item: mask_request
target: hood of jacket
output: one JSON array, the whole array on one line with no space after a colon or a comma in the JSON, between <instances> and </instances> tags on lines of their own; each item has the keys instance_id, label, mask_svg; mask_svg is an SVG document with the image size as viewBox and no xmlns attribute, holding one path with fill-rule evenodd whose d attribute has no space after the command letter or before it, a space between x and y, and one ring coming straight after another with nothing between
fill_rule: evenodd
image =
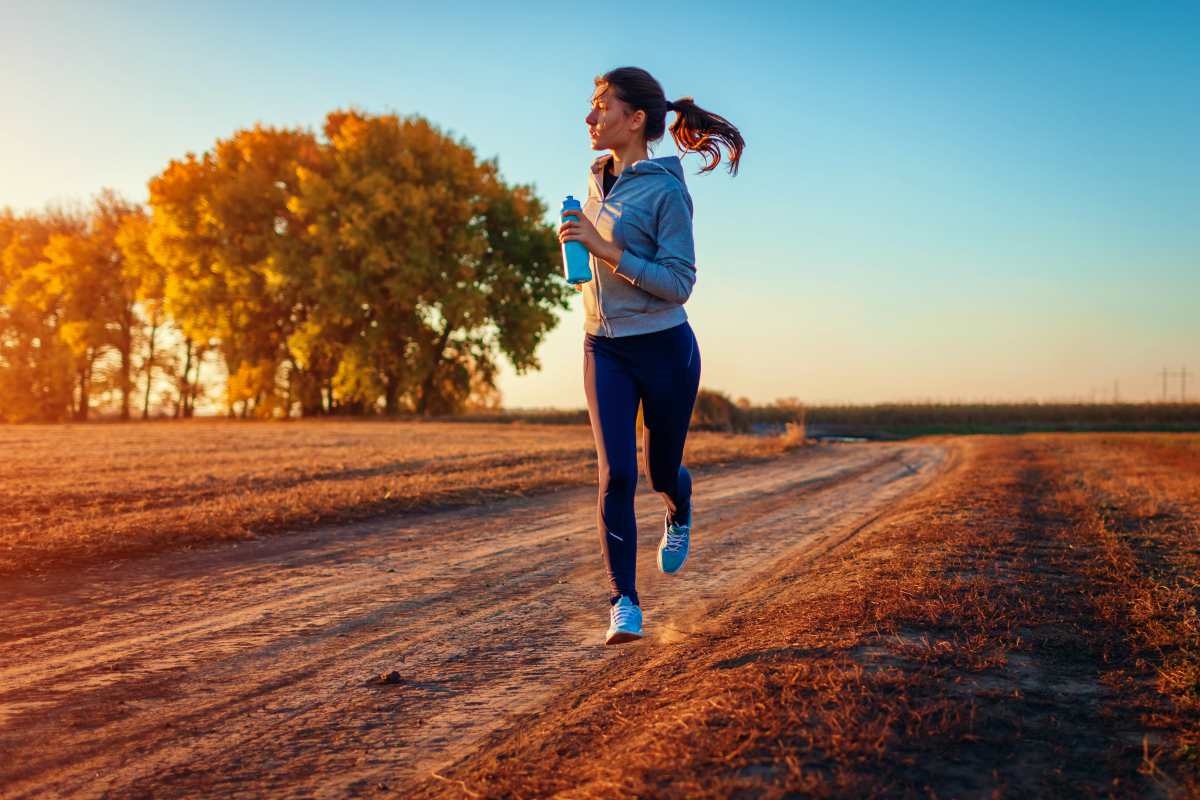
<instances>
[{"instance_id":1,"label":"hood of jacket","mask_svg":"<svg viewBox=\"0 0 1200 800\"><path fill-rule=\"evenodd\" d=\"M686 183L681 161L678 155L644 159L635 162L620 174L628 176L669 175L678 181L680 185L686 189ZM612 153L606 153L592 160L590 173L593 187L598 195L602 194L603 178L603 171L607 162L613 158Z\"/></svg>"}]
</instances>

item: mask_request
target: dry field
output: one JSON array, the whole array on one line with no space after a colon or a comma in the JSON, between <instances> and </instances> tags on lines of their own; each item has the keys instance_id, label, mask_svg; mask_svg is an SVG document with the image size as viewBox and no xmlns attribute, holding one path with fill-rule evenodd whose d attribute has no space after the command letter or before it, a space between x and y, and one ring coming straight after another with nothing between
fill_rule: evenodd
<instances>
[{"instance_id":1,"label":"dry field","mask_svg":"<svg viewBox=\"0 0 1200 800\"><path fill-rule=\"evenodd\" d=\"M1042 435L953 439L955 460L947 476L900 502L875 524L821 559L799 554L764 578L733 588L693 632L637 649L594 674L539 712L517 720L456 766L433 775L413 796L562 797L1200 797L1200 572L1200 437L1193 435Z\"/></svg>"},{"instance_id":2,"label":"dry field","mask_svg":"<svg viewBox=\"0 0 1200 800\"><path fill-rule=\"evenodd\" d=\"M73 563L237 540L324 523L363 519L397 511L468 505L596 481L595 449L590 426L367 421L296 421L286 423L192 420L183 423L0 426L0 554L0 574L26 574ZM803 443L794 439L696 432L689 436L684 462L697 465L773 457Z\"/></svg>"},{"instance_id":3,"label":"dry field","mask_svg":"<svg viewBox=\"0 0 1200 800\"><path fill-rule=\"evenodd\" d=\"M939 476L948 448L928 443L801 446L770 460L694 468L695 548L683 574L664 577L654 566L665 501L641 480L637 499L639 587L651 641L621 649L602 644L609 609L592 484L476 505L322 525L301 533L153 555L0 581L0 797L210 798L408 796L409 787L456 760L516 714L537 709L609 664L636 656L640 647L660 648L704 622L706 606L799 549L815 557Z\"/></svg>"},{"instance_id":4,"label":"dry field","mask_svg":"<svg viewBox=\"0 0 1200 800\"><path fill-rule=\"evenodd\" d=\"M696 466L696 544L683 574L663 577L653 563L663 503L642 480L638 488L639 577L648 637L638 644L603 647L606 589L595 526L594 475L529 496L497 488L491 502L318 525L298 534L107 561L0 581L0 754L0 797L789 797L1200 797L1200 435L1119 433L952 437L795 447L767 460ZM268 460L270 448L253 425L218 427L245 447L212 443L230 462ZM341 435L297 444L332 470L357 431L388 430L349 422ZM539 463L548 474L572 447L562 429L541 432ZM498 425L484 446L472 425L473 459L502 458L503 437L530 434ZM424 426L437 439L453 429Z\"/></svg>"}]
</instances>

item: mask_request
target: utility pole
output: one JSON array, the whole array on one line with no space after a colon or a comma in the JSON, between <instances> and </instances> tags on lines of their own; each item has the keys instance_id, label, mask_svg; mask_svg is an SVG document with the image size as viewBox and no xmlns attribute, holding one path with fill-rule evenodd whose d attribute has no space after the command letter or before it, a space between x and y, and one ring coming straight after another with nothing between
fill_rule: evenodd
<instances>
[{"instance_id":1,"label":"utility pole","mask_svg":"<svg viewBox=\"0 0 1200 800\"><path fill-rule=\"evenodd\" d=\"M1180 380L1180 403L1186 403L1186 384L1189 373L1185 365L1177 371L1168 370L1165 366L1161 372L1163 383L1163 402L1167 402L1168 392L1168 378L1178 377Z\"/></svg>"},{"instance_id":2,"label":"utility pole","mask_svg":"<svg viewBox=\"0 0 1200 800\"><path fill-rule=\"evenodd\" d=\"M1119 382L1116 380L1114 380L1113 385L1113 402L1114 404L1118 403L1119 398L1119 394L1118 390Z\"/></svg>"}]
</instances>

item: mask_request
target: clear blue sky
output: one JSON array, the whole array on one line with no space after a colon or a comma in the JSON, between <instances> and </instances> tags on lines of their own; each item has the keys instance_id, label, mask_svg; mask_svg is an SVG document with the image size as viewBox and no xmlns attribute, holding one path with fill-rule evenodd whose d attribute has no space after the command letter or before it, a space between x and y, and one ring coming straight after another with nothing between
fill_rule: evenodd
<instances>
[{"instance_id":1,"label":"clear blue sky","mask_svg":"<svg viewBox=\"0 0 1200 800\"><path fill-rule=\"evenodd\" d=\"M557 4L438 3L4 3L0 7L0 206L37 210L49 201L86 201L104 185L144 202L146 181L169 161L257 122L318 129L326 111L353 105L372 112L419 113L498 161L508 181L534 183L547 204L585 191L590 151L584 122L594 75L618 65L642 65L658 77L671 99L686 95L737 123L748 143L740 176L696 175L698 156L683 157L695 203L698 280L687 308L702 351L702 385L761 402L792 395L808 402L1100 398L1151 399L1161 396L1160 368L1200 368L1200 4L1085 2ZM544 370L518 377L506 368L501 383L506 406L583 407L581 298L540 350ZM653 154L675 153L668 136Z\"/></svg>"}]
</instances>

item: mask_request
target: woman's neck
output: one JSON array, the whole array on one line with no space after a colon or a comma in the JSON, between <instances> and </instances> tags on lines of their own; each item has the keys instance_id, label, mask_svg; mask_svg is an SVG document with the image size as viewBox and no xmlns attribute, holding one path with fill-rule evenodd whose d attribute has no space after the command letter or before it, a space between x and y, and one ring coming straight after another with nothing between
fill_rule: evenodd
<instances>
[{"instance_id":1,"label":"woman's neck","mask_svg":"<svg viewBox=\"0 0 1200 800\"><path fill-rule=\"evenodd\" d=\"M647 149L644 143L638 142L631 144L620 150L613 150L612 166L614 175L619 175L623 172L625 168L640 160L648 159L648 154Z\"/></svg>"}]
</instances>

